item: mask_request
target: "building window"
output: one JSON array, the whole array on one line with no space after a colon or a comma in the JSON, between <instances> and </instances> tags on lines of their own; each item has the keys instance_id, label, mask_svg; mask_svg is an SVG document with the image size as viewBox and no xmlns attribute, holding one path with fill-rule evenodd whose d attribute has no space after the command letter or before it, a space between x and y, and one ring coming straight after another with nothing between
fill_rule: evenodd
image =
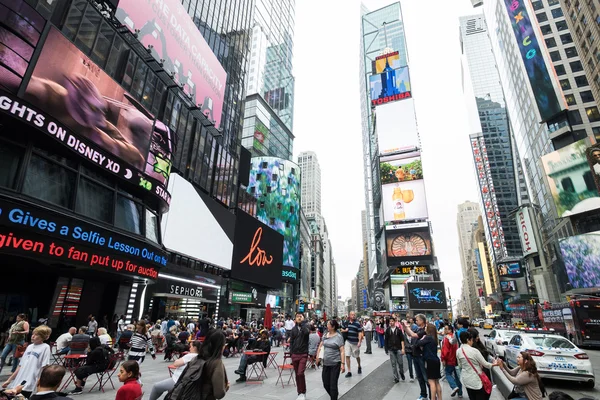
<instances>
[{"instance_id":1,"label":"building window","mask_svg":"<svg viewBox=\"0 0 600 400\"><path fill-rule=\"evenodd\" d=\"M544 22L548 20L547 14L545 12L541 12L541 13L536 14L536 17L539 23L540 23Z\"/></svg>"},{"instance_id":2,"label":"building window","mask_svg":"<svg viewBox=\"0 0 600 400\"><path fill-rule=\"evenodd\" d=\"M564 15L561 8L560 7L552 10L551 11L553 18L559 18L563 16Z\"/></svg>"},{"instance_id":3,"label":"building window","mask_svg":"<svg viewBox=\"0 0 600 400\"><path fill-rule=\"evenodd\" d=\"M27 171L23 188L23 193L28 195L69 209L72 205L76 179L76 174L73 170L48 159L37 154L33 153Z\"/></svg>"},{"instance_id":4,"label":"building window","mask_svg":"<svg viewBox=\"0 0 600 400\"><path fill-rule=\"evenodd\" d=\"M575 81L578 88L579 87L588 86L588 82L586 77L584 76L586 75L581 75L583 76L579 76L575 77Z\"/></svg>"},{"instance_id":5,"label":"building window","mask_svg":"<svg viewBox=\"0 0 600 400\"><path fill-rule=\"evenodd\" d=\"M590 122L595 122L600 121L600 113L597 106L593 106L593 107L586 108L586 113Z\"/></svg>"},{"instance_id":6,"label":"building window","mask_svg":"<svg viewBox=\"0 0 600 400\"><path fill-rule=\"evenodd\" d=\"M591 102L595 102L592 92L588 90L589 91L584 91L580 92L580 95L583 103Z\"/></svg>"},{"instance_id":7,"label":"building window","mask_svg":"<svg viewBox=\"0 0 600 400\"><path fill-rule=\"evenodd\" d=\"M583 67L581 61L575 61L570 63L571 71L574 72L578 72L583 70Z\"/></svg>"},{"instance_id":8,"label":"building window","mask_svg":"<svg viewBox=\"0 0 600 400\"><path fill-rule=\"evenodd\" d=\"M583 121L579 110L571 110L569 111L568 112L568 117L571 124L572 125L578 125L583 123Z\"/></svg>"},{"instance_id":9,"label":"building window","mask_svg":"<svg viewBox=\"0 0 600 400\"><path fill-rule=\"evenodd\" d=\"M19 147L3 142L0 142L0 187L3 187L11 189L15 189L17 176L23 157L23 149Z\"/></svg>"},{"instance_id":10,"label":"building window","mask_svg":"<svg viewBox=\"0 0 600 400\"><path fill-rule=\"evenodd\" d=\"M557 46L556 41L554 38L548 38L544 40L548 48L553 48Z\"/></svg>"},{"instance_id":11,"label":"building window","mask_svg":"<svg viewBox=\"0 0 600 400\"><path fill-rule=\"evenodd\" d=\"M567 90L571 89L571 87L570 83L568 79L562 79L564 80L560 80L560 83L562 90Z\"/></svg>"},{"instance_id":12,"label":"building window","mask_svg":"<svg viewBox=\"0 0 600 400\"><path fill-rule=\"evenodd\" d=\"M560 36L562 44L564 45L572 43L573 41L572 37L570 33L568 33Z\"/></svg>"},{"instance_id":13,"label":"building window","mask_svg":"<svg viewBox=\"0 0 600 400\"><path fill-rule=\"evenodd\" d=\"M100 221L112 224L113 220L114 191L96 183L91 180L82 177L79 182L77 194L77 199L75 211L81 214Z\"/></svg>"},{"instance_id":14,"label":"building window","mask_svg":"<svg viewBox=\"0 0 600 400\"><path fill-rule=\"evenodd\" d=\"M551 7L555 5L559 4L559 0L548 0L547 2L549 7Z\"/></svg>"},{"instance_id":15,"label":"building window","mask_svg":"<svg viewBox=\"0 0 600 400\"><path fill-rule=\"evenodd\" d=\"M565 99L568 105L574 105L576 104L576 100L574 94L565 94Z\"/></svg>"},{"instance_id":16,"label":"building window","mask_svg":"<svg viewBox=\"0 0 600 400\"><path fill-rule=\"evenodd\" d=\"M559 21L555 23L557 30L557 31L561 31L569 29L568 28L568 26L565 20L561 21Z\"/></svg>"},{"instance_id":17,"label":"building window","mask_svg":"<svg viewBox=\"0 0 600 400\"><path fill-rule=\"evenodd\" d=\"M561 76L566 74L566 71L564 65L555 65L555 70L558 76Z\"/></svg>"},{"instance_id":18,"label":"building window","mask_svg":"<svg viewBox=\"0 0 600 400\"><path fill-rule=\"evenodd\" d=\"M118 193L117 198L115 220L115 226L117 227L136 234L141 234L142 207L136 202L128 198L124 195Z\"/></svg>"},{"instance_id":19,"label":"building window","mask_svg":"<svg viewBox=\"0 0 600 400\"><path fill-rule=\"evenodd\" d=\"M536 11L540 10L544 8L543 2L541 1L536 1L532 2L533 9Z\"/></svg>"},{"instance_id":20,"label":"building window","mask_svg":"<svg viewBox=\"0 0 600 400\"><path fill-rule=\"evenodd\" d=\"M570 177L568 177L561 180L561 185L564 191L568 192L575 193L575 189L572 181Z\"/></svg>"},{"instance_id":21,"label":"building window","mask_svg":"<svg viewBox=\"0 0 600 400\"><path fill-rule=\"evenodd\" d=\"M554 52L550 52L551 60L555 62L560 61L561 59L560 52L558 51L552 51Z\"/></svg>"},{"instance_id":22,"label":"building window","mask_svg":"<svg viewBox=\"0 0 600 400\"><path fill-rule=\"evenodd\" d=\"M545 26L541 26L540 28L543 35L551 34L552 33L552 29L551 25L543 25Z\"/></svg>"},{"instance_id":23,"label":"building window","mask_svg":"<svg viewBox=\"0 0 600 400\"><path fill-rule=\"evenodd\" d=\"M569 58L577 57L578 54L577 51L575 47L565 48L565 53L568 59Z\"/></svg>"}]
</instances>

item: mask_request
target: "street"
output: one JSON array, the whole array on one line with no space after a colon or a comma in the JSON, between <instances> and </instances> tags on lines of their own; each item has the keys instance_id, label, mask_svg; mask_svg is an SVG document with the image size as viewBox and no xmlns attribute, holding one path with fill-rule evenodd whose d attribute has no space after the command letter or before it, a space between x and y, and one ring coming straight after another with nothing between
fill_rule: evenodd
<instances>
[{"instance_id":1,"label":"street","mask_svg":"<svg viewBox=\"0 0 600 400\"><path fill-rule=\"evenodd\" d=\"M596 387L592 389L586 388L582 385L576 382L553 379L544 379L543 381L548 395L554 391L561 391L567 393L575 399L586 398L591 398L600 399L600 391L599 387L600 383L596 382ZM600 350L596 349L582 349L587 353L594 369L594 374L597 375L600 371ZM483 340L483 335L489 334L492 330L488 330L479 328ZM509 386L509 391L513 387ZM510 381L506 383L510 385Z\"/></svg>"}]
</instances>

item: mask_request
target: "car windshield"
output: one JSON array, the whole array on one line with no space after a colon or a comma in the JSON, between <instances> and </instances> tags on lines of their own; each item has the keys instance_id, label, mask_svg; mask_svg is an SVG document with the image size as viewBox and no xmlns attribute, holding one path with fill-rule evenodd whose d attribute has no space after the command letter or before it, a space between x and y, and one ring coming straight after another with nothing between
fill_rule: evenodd
<instances>
[{"instance_id":1,"label":"car windshield","mask_svg":"<svg viewBox=\"0 0 600 400\"><path fill-rule=\"evenodd\" d=\"M532 339L536 346L547 348L572 349L576 347L571 343L571 342L564 338L558 337L544 337L533 337Z\"/></svg>"},{"instance_id":2,"label":"car windshield","mask_svg":"<svg viewBox=\"0 0 600 400\"><path fill-rule=\"evenodd\" d=\"M507 340L508 341L517 333L515 332L508 332L504 331L506 332L501 332L500 336L501 336Z\"/></svg>"}]
</instances>

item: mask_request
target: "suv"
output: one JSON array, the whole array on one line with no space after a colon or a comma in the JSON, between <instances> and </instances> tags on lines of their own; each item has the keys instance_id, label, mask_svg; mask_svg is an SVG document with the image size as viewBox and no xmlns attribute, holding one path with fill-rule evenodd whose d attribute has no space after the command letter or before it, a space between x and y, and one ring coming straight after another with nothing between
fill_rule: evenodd
<instances>
[{"instance_id":1,"label":"suv","mask_svg":"<svg viewBox=\"0 0 600 400\"><path fill-rule=\"evenodd\" d=\"M518 331L501 329L493 329L489 335L483 335L486 339L485 344L486 349L488 349L493 356L503 359L505 358L505 347L514 335L519 333Z\"/></svg>"}]
</instances>

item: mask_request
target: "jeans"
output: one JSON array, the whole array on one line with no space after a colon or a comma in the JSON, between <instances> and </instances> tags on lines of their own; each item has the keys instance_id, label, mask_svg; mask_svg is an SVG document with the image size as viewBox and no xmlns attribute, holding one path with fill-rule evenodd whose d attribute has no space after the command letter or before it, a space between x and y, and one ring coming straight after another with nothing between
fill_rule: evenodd
<instances>
[{"instance_id":1,"label":"jeans","mask_svg":"<svg viewBox=\"0 0 600 400\"><path fill-rule=\"evenodd\" d=\"M295 373L295 377L297 386L297 394L306 394L306 386L305 373L306 365L308 357L308 354L292 354L291 356L294 369Z\"/></svg>"},{"instance_id":2,"label":"jeans","mask_svg":"<svg viewBox=\"0 0 600 400\"><path fill-rule=\"evenodd\" d=\"M56 354L65 355L69 353L70 349L70 347L66 347L61 350L61 351L56 353Z\"/></svg>"},{"instance_id":3,"label":"jeans","mask_svg":"<svg viewBox=\"0 0 600 400\"><path fill-rule=\"evenodd\" d=\"M373 332L371 331L367 331L365 332L366 338L366 351L367 353L371 353L372 352L371 343L373 339Z\"/></svg>"},{"instance_id":4,"label":"jeans","mask_svg":"<svg viewBox=\"0 0 600 400\"><path fill-rule=\"evenodd\" d=\"M452 390L454 390L457 386L459 390L457 395L462 396L463 394L463 390L459 375L458 375L457 371L456 366L446 365L445 368L445 372L446 378Z\"/></svg>"},{"instance_id":5,"label":"jeans","mask_svg":"<svg viewBox=\"0 0 600 400\"><path fill-rule=\"evenodd\" d=\"M242 354L239 366L237 371L242 373L239 375L245 376L246 371L248 364L252 364L260 361L258 356L251 356L249 357L245 355L247 354Z\"/></svg>"},{"instance_id":6,"label":"jeans","mask_svg":"<svg viewBox=\"0 0 600 400\"><path fill-rule=\"evenodd\" d=\"M414 356L413 358L416 371L416 376L420 386L420 396L427 399L427 395L428 391L427 388L428 386L427 381L427 377L424 360L422 356Z\"/></svg>"},{"instance_id":7,"label":"jeans","mask_svg":"<svg viewBox=\"0 0 600 400\"><path fill-rule=\"evenodd\" d=\"M378 334L379 344L379 348L383 348L384 346L384 334L379 334L378 332L377 336Z\"/></svg>"},{"instance_id":8,"label":"jeans","mask_svg":"<svg viewBox=\"0 0 600 400\"><path fill-rule=\"evenodd\" d=\"M25 344L23 340L22 342L15 344L7 344L4 348L0 357L0 370L3 368L6 362L6 358L11 354L15 355L14 354L15 349L16 351L17 346ZM11 371L14 373L15 372L17 368L19 363L19 359L14 359L13 357L12 367Z\"/></svg>"},{"instance_id":9,"label":"jeans","mask_svg":"<svg viewBox=\"0 0 600 400\"><path fill-rule=\"evenodd\" d=\"M412 353L413 352L406 352L405 354L407 359L408 365L409 375L411 379L414 379L414 374L413 369L414 359Z\"/></svg>"},{"instance_id":10,"label":"jeans","mask_svg":"<svg viewBox=\"0 0 600 400\"><path fill-rule=\"evenodd\" d=\"M397 350L389 349L389 353L391 364L393 371L393 375L395 380L399 380L399 375L404 380L405 378L404 373L404 369L403 356L401 350ZM399 367L400 374L398 374L398 369Z\"/></svg>"},{"instance_id":11,"label":"jeans","mask_svg":"<svg viewBox=\"0 0 600 400\"><path fill-rule=\"evenodd\" d=\"M341 363L337 363L336 365L332 366L324 366L322 372L322 380L324 388L329 395L332 400L337 400L339 392L338 389L338 382L340 374L341 367Z\"/></svg>"},{"instance_id":12,"label":"jeans","mask_svg":"<svg viewBox=\"0 0 600 400\"><path fill-rule=\"evenodd\" d=\"M175 383L172 378L168 378L168 379L163 380L156 383L154 385L152 388L151 393L149 399L152 400L157 400L163 393L167 392L173 388L175 384Z\"/></svg>"}]
</instances>

